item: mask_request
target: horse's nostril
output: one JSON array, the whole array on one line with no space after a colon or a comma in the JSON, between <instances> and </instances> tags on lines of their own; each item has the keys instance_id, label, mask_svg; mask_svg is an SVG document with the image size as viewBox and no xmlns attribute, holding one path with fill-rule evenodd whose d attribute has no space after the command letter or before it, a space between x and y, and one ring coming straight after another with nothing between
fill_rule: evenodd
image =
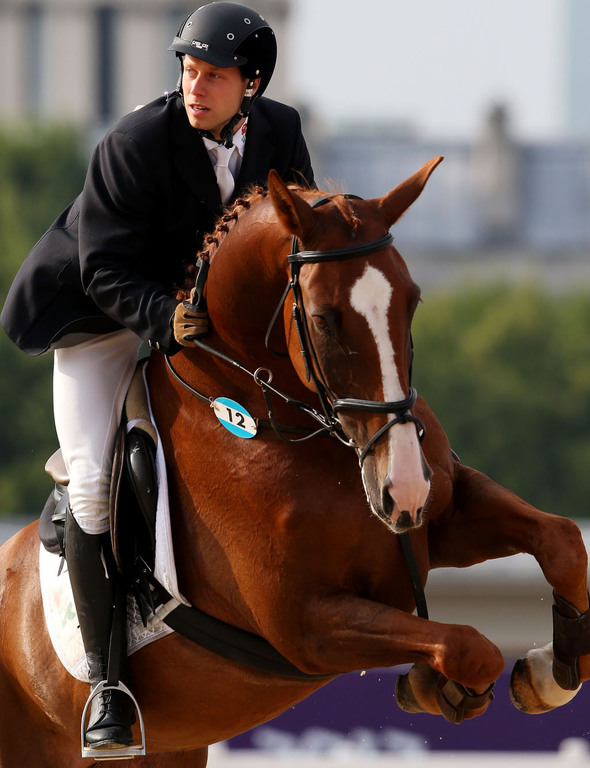
<instances>
[{"instance_id":1,"label":"horse's nostril","mask_svg":"<svg viewBox=\"0 0 590 768\"><path fill-rule=\"evenodd\" d=\"M392 516L395 505L395 501L391 495L389 491L392 485L391 481L388 481L382 491L382 507L383 513L388 519Z\"/></svg>"}]
</instances>

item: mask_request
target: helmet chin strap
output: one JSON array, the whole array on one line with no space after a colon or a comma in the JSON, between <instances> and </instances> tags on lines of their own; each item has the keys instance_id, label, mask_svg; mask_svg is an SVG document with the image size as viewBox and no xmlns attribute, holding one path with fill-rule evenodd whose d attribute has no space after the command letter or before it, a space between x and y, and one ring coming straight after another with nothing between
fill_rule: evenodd
<instances>
[{"instance_id":1,"label":"helmet chin strap","mask_svg":"<svg viewBox=\"0 0 590 768\"><path fill-rule=\"evenodd\" d=\"M222 129L220 133L220 139L217 139L208 132L201 132L201 133L223 145L228 148L233 147L233 137L236 127L241 120L248 116L254 96L254 80L249 80L240 108L239 112L234 115L230 120Z\"/></svg>"},{"instance_id":2,"label":"helmet chin strap","mask_svg":"<svg viewBox=\"0 0 590 768\"><path fill-rule=\"evenodd\" d=\"M254 86L255 82L252 78L248 83L239 111L226 124L220 131L220 137L218 138L209 131L204 129L195 129L198 134L230 149L233 145L233 137L236 127L241 120L248 116L254 96ZM180 81L177 87L177 89L182 98L183 95Z\"/></svg>"},{"instance_id":3,"label":"helmet chin strap","mask_svg":"<svg viewBox=\"0 0 590 768\"><path fill-rule=\"evenodd\" d=\"M208 132L204 132L204 134L209 134L207 138L213 138L218 144L222 144L229 149L233 146L233 138L236 126L246 116L240 111L234 115L231 119L222 129L220 133L220 138L218 139L214 137Z\"/></svg>"}]
</instances>

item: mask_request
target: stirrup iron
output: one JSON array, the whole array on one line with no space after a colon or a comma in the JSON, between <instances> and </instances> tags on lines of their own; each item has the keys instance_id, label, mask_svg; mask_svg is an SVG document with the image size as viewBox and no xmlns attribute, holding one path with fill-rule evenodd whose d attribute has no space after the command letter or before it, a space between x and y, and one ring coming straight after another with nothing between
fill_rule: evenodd
<instances>
[{"instance_id":1,"label":"stirrup iron","mask_svg":"<svg viewBox=\"0 0 590 768\"><path fill-rule=\"evenodd\" d=\"M81 722L81 758L91 758L102 761L128 759L132 759L137 756L146 756L145 730L143 718L137 700L126 685L120 681L114 685L109 684L106 679L97 684L90 694L83 711ZM113 749L87 746L85 735L88 714L92 701L98 694L110 690L118 690L130 697L135 709L140 729L140 744Z\"/></svg>"}]
</instances>

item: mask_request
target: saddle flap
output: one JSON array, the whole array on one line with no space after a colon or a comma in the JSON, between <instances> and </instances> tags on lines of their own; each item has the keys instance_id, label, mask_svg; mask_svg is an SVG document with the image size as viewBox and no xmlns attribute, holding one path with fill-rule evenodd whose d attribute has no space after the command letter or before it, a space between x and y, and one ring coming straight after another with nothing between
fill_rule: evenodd
<instances>
[{"instance_id":1,"label":"saddle flap","mask_svg":"<svg viewBox=\"0 0 590 768\"><path fill-rule=\"evenodd\" d=\"M141 361L137 367L128 390L124 407L124 420L129 424L136 424L145 432L150 436L155 446L157 446L158 436L155 428L152 423L147 390L145 385L144 374L145 361Z\"/></svg>"}]
</instances>

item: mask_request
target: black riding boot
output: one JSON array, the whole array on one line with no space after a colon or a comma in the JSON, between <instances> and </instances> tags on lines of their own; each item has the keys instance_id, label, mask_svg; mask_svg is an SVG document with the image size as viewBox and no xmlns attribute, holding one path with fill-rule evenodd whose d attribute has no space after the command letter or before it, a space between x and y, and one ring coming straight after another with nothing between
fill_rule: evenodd
<instances>
[{"instance_id":1,"label":"black riding boot","mask_svg":"<svg viewBox=\"0 0 590 768\"><path fill-rule=\"evenodd\" d=\"M116 591L116 571L114 564L106 565L112 558L107 534L99 535L88 534L81 529L68 508L65 527L65 539L66 559L79 623L88 664L90 681L92 688L107 679L108 659ZM94 748L114 749L134 744L131 726L135 719L135 711L132 701L123 691L106 690L97 694L91 704L89 724L86 733L86 742ZM126 660L126 648L112 650L120 653L122 662ZM121 632L122 642L126 643L126 632Z\"/></svg>"}]
</instances>

